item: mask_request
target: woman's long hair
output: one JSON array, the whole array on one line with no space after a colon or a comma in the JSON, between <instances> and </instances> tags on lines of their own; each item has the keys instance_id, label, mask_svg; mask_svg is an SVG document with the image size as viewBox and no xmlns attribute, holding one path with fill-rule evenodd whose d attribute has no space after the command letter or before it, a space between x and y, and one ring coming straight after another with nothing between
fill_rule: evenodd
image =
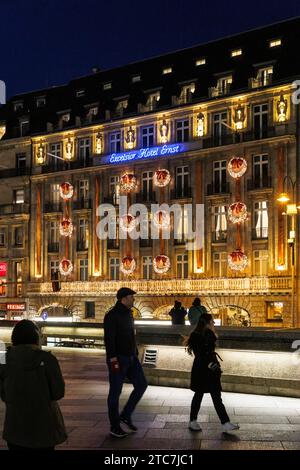
<instances>
[{"instance_id":1,"label":"woman's long hair","mask_svg":"<svg viewBox=\"0 0 300 470\"><path fill-rule=\"evenodd\" d=\"M204 336L204 334L209 324L213 319L212 315L207 313L203 313L200 317L196 326L196 327L189 336L184 338L183 344L188 354L192 355L193 351L191 341L191 337L193 333L200 334L198 335Z\"/></svg>"}]
</instances>

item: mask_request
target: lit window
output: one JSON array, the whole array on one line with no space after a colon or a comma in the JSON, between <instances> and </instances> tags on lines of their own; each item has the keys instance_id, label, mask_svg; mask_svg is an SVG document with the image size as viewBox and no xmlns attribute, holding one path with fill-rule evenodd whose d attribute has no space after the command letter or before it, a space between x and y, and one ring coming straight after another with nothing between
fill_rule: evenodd
<instances>
[{"instance_id":1,"label":"lit window","mask_svg":"<svg viewBox=\"0 0 300 470\"><path fill-rule=\"evenodd\" d=\"M112 88L112 83L110 82L106 82L108 83L104 83L103 86L103 90L108 90Z\"/></svg>"},{"instance_id":2,"label":"lit window","mask_svg":"<svg viewBox=\"0 0 300 470\"><path fill-rule=\"evenodd\" d=\"M242 49L238 49L231 51L231 57L234 57L242 55Z\"/></svg>"},{"instance_id":3,"label":"lit window","mask_svg":"<svg viewBox=\"0 0 300 470\"><path fill-rule=\"evenodd\" d=\"M162 73L165 75L165 74L169 74L172 73L172 67L166 67L168 68L164 68Z\"/></svg>"},{"instance_id":4,"label":"lit window","mask_svg":"<svg viewBox=\"0 0 300 470\"><path fill-rule=\"evenodd\" d=\"M76 91L76 96L77 98L81 97L85 95L85 90L83 89L81 90Z\"/></svg>"},{"instance_id":5,"label":"lit window","mask_svg":"<svg viewBox=\"0 0 300 470\"><path fill-rule=\"evenodd\" d=\"M24 202L24 190L22 189L17 189L19 190L15 190L15 194L14 196L15 200L15 204L23 204Z\"/></svg>"},{"instance_id":6,"label":"lit window","mask_svg":"<svg viewBox=\"0 0 300 470\"><path fill-rule=\"evenodd\" d=\"M206 59L204 58L199 58L201 59L197 59L195 63L196 67L197 66L205 65L206 63Z\"/></svg>"},{"instance_id":7,"label":"lit window","mask_svg":"<svg viewBox=\"0 0 300 470\"><path fill-rule=\"evenodd\" d=\"M270 48L280 46L282 42L281 39L273 39L275 40L271 40L269 44L269 46Z\"/></svg>"},{"instance_id":8,"label":"lit window","mask_svg":"<svg viewBox=\"0 0 300 470\"><path fill-rule=\"evenodd\" d=\"M140 82L141 81L141 77L140 75L136 75L132 77L132 83Z\"/></svg>"},{"instance_id":9,"label":"lit window","mask_svg":"<svg viewBox=\"0 0 300 470\"><path fill-rule=\"evenodd\" d=\"M16 102L13 104L14 108L14 111L17 111L23 109L23 101L20 101Z\"/></svg>"},{"instance_id":10,"label":"lit window","mask_svg":"<svg viewBox=\"0 0 300 470\"><path fill-rule=\"evenodd\" d=\"M44 107L46 104L46 98L44 97L38 97L36 100L36 106L37 108Z\"/></svg>"}]
</instances>

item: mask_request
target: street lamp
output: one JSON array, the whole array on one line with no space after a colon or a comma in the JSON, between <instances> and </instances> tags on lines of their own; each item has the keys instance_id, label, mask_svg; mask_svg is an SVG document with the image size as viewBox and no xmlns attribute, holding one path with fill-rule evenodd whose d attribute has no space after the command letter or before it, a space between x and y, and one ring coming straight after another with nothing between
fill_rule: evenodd
<instances>
[{"instance_id":1,"label":"street lamp","mask_svg":"<svg viewBox=\"0 0 300 470\"><path fill-rule=\"evenodd\" d=\"M298 322L297 313L295 310L295 280L296 256L296 244L297 240L296 235L296 216L298 212L297 209L300 209L300 205L297 205L296 200L296 188L297 180L293 180L289 175L286 175L283 180L283 192L279 194L277 201L283 204L286 204L286 210L283 215L291 216L291 230L289 231L288 244L291 249L291 265L292 287L292 303L291 307L292 315L293 327L298 326ZM287 192L285 192L285 183L287 188L288 181L290 182L292 190L292 200Z\"/></svg>"}]
</instances>

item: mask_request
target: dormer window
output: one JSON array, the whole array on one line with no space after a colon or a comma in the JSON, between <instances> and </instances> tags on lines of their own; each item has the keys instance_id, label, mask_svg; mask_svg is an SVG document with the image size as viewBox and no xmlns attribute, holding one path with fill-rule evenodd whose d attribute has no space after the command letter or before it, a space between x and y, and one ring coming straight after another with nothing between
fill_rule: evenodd
<instances>
[{"instance_id":1,"label":"dormer window","mask_svg":"<svg viewBox=\"0 0 300 470\"><path fill-rule=\"evenodd\" d=\"M162 74L164 75L172 73L172 67L167 67L163 69Z\"/></svg>"},{"instance_id":2,"label":"dormer window","mask_svg":"<svg viewBox=\"0 0 300 470\"><path fill-rule=\"evenodd\" d=\"M204 58L200 58L196 60L195 65L198 66L205 65L206 63L206 59Z\"/></svg>"},{"instance_id":3,"label":"dormer window","mask_svg":"<svg viewBox=\"0 0 300 470\"><path fill-rule=\"evenodd\" d=\"M119 101L116 107L116 115L122 116L124 111L128 106L128 100L126 99Z\"/></svg>"},{"instance_id":4,"label":"dormer window","mask_svg":"<svg viewBox=\"0 0 300 470\"><path fill-rule=\"evenodd\" d=\"M103 84L103 88L104 92L106 90L110 90L112 88L112 84L111 82L107 82Z\"/></svg>"},{"instance_id":5,"label":"dormer window","mask_svg":"<svg viewBox=\"0 0 300 470\"><path fill-rule=\"evenodd\" d=\"M136 83L141 81L141 75L136 75L132 77L132 83Z\"/></svg>"},{"instance_id":6,"label":"dormer window","mask_svg":"<svg viewBox=\"0 0 300 470\"><path fill-rule=\"evenodd\" d=\"M191 102L193 95L195 91L195 83L190 83L190 84L182 86L179 101L181 103L187 103Z\"/></svg>"},{"instance_id":7,"label":"dormer window","mask_svg":"<svg viewBox=\"0 0 300 470\"><path fill-rule=\"evenodd\" d=\"M29 118L24 118L19 121L20 127L20 137L28 135L29 131Z\"/></svg>"},{"instance_id":8,"label":"dormer window","mask_svg":"<svg viewBox=\"0 0 300 470\"><path fill-rule=\"evenodd\" d=\"M232 83L232 75L227 75L222 77L218 78L216 87L211 87L210 90L210 95L211 97L215 97L228 94L230 92L230 88Z\"/></svg>"},{"instance_id":9,"label":"dormer window","mask_svg":"<svg viewBox=\"0 0 300 470\"><path fill-rule=\"evenodd\" d=\"M280 38L276 38L278 39L274 39L269 42L269 47L271 48L281 46L282 42Z\"/></svg>"},{"instance_id":10,"label":"dormer window","mask_svg":"<svg viewBox=\"0 0 300 470\"><path fill-rule=\"evenodd\" d=\"M160 91L156 91L158 92L151 93L148 95L148 99L147 100L146 105L148 109L148 110L152 111L152 110L156 109L158 101L160 100Z\"/></svg>"},{"instance_id":11,"label":"dormer window","mask_svg":"<svg viewBox=\"0 0 300 470\"><path fill-rule=\"evenodd\" d=\"M90 117L95 116L98 114L98 106L93 107L89 108L87 115Z\"/></svg>"},{"instance_id":12,"label":"dormer window","mask_svg":"<svg viewBox=\"0 0 300 470\"><path fill-rule=\"evenodd\" d=\"M83 89L79 90L77 90L76 93L76 97L79 98L85 96L85 90Z\"/></svg>"},{"instance_id":13,"label":"dormer window","mask_svg":"<svg viewBox=\"0 0 300 470\"><path fill-rule=\"evenodd\" d=\"M242 54L242 49L234 49L236 50L232 50L231 53L231 57L235 57L243 55Z\"/></svg>"},{"instance_id":14,"label":"dormer window","mask_svg":"<svg viewBox=\"0 0 300 470\"><path fill-rule=\"evenodd\" d=\"M70 121L70 113L64 113L66 114L62 114L61 119L63 123L66 123Z\"/></svg>"},{"instance_id":15,"label":"dormer window","mask_svg":"<svg viewBox=\"0 0 300 470\"><path fill-rule=\"evenodd\" d=\"M36 100L36 107L39 108L44 107L46 104L46 98L44 97L37 97Z\"/></svg>"},{"instance_id":16,"label":"dormer window","mask_svg":"<svg viewBox=\"0 0 300 470\"><path fill-rule=\"evenodd\" d=\"M13 107L14 107L14 111L22 110L24 106L24 105L23 101L16 101L18 102L14 102Z\"/></svg>"}]
</instances>

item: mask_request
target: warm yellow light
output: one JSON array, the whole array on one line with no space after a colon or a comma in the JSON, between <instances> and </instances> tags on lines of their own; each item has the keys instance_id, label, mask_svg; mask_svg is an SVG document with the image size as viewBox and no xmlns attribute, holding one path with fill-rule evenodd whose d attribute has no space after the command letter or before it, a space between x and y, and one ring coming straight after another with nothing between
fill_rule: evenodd
<instances>
[{"instance_id":1,"label":"warm yellow light","mask_svg":"<svg viewBox=\"0 0 300 470\"><path fill-rule=\"evenodd\" d=\"M295 203L291 204L287 204L287 208L286 211L287 215L296 215L297 213L297 207Z\"/></svg>"},{"instance_id":2,"label":"warm yellow light","mask_svg":"<svg viewBox=\"0 0 300 470\"><path fill-rule=\"evenodd\" d=\"M99 277L100 276L100 272L96 271L95 270L94 275L95 277Z\"/></svg>"},{"instance_id":3,"label":"warm yellow light","mask_svg":"<svg viewBox=\"0 0 300 470\"><path fill-rule=\"evenodd\" d=\"M195 270L195 273L199 273L200 274L204 272L204 267L203 266L201 267L198 268L198 266Z\"/></svg>"},{"instance_id":4,"label":"warm yellow light","mask_svg":"<svg viewBox=\"0 0 300 470\"><path fill-rule=\"evenodd\" d=\"M281 193L277 199L278 202L285 203L289 201L290 199L290 198L287 193Z\"/></svg>"},{"instance_id":5,"label":"warm yellow light","mask_svg":"<svg viewBox=\"0 0 300 470\"><path fill-rule=\"evenodd\" d=\"M276 268L277 271L282 271L286 270L286 266L283 264L279 264L281 265L277 265Z\"/></svg>"},{"instance_id":6,"label":"warm yellow light","mask_svg":"<svg viewBox=\"0 0 300 470\"><path fill-rule=\"evenodd\" d=\"M42 274L36 274L35 277L37 278L41 278L42 276Z\"/></svg>"}]
</instances>

